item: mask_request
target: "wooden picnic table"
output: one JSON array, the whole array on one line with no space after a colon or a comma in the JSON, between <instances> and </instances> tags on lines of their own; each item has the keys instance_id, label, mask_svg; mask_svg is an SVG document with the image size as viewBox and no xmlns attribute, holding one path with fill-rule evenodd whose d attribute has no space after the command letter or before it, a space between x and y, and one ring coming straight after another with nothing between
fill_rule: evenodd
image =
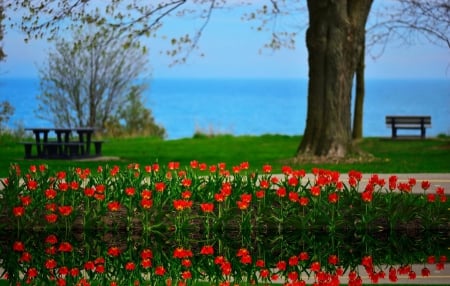
<instances>
[{"instance_id":1,"label":"wooden picnic table","mask_svg":"<svg viewBox=\"0 0 450 286\"><path fill-rule=\"evenodd\" d=\"M25 128L25 130L33 132L35 138L35 142L22 142L25 147L25 157L31 157L31 147L36 144L37 153L37 157L42 158L54 157L58 158L75 157L73 156L82 157L89 157L91 154L91 150L92 136L95 131L95 128L87 127L65 128L60 128L34 127L32 128ZM78 136L78 141L71 141L71 136L72 132L76 132ZM56 141L49 140L49 133L54 132L56 135ZM95 141L96 148L103 141ZM96 150L95 155L101 155Z\"/></svg>"}]
</instances>

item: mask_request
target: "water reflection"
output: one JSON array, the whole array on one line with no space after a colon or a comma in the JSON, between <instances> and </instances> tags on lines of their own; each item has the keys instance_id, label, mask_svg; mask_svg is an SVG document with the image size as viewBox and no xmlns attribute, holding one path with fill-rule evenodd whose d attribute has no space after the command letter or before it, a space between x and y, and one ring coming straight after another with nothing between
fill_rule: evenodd
<instances>
[{"instance_id":1,"label":"water reflection","mask_svg":"<svg viewBox=\"0 0 450 286\"><path fill-rule=\"evenodd\" d=\"M90 285L94 280L104 285L190 285L195 281L207 281L214 285L229 285L229 281L267 284L274 282L302 285L307 281L335 285L343 281L351 285L361 285L363 276L368 276L372 282L395 282L401 277L415 278L430 275L433 271L445 269L449 254L447 232L420 233L396 233L380 232L360 234L350 232L333 234L321 232L299 231L278 233L269 231L246 233L231 231L199 233L195 232L138 233L128 232L21 232L14 235L1 233L1 256L0 265L2 278L8 278L12 284L18 282L35 285L55 281L56 285Z\"/></svg>"}]
</instances>

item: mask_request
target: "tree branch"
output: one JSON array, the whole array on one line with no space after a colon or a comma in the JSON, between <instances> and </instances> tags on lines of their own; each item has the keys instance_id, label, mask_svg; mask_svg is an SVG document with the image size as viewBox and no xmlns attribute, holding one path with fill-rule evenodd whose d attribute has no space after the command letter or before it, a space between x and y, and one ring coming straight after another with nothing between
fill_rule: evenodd
<instances>
[{"instance_id":1,"label":"tree branch","mask_svg":"<svg viewBox=\"0 0 450 286\"><path fill-rule=\"evenodd\" d=\"M373 41L367 43L369 47L381 42L384 46L392 39L401 39L404 43L409 44L415 34L424 36L431 42L436 45L444 45L450 49L450 4L445 0L397 0L397 5L389 5L389 10L383 11L377 15L377 22L368 29L369 38Z\"/></svg>"}]
</instances>

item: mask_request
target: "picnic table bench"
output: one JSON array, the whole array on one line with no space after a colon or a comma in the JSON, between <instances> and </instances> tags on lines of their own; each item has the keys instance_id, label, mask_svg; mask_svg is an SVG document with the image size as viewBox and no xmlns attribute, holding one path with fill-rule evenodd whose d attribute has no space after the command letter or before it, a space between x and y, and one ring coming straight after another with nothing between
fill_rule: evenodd
<instances>
[{"instance_id":1,"label":"picnic table bench","mask_svg":"<svg viewBox=\"0 0 450 286\"><path fill-rule=\"evenodd\" d=\"M35 142L20 142L23 146L24 144L25 158L31 158L62 159L83 158L95 156L101 156L101 149L103 141L99 140L92 140L92 136L95 130L94 128L86 127L81 128L25 128L25 130L34 132ZM71 140L71 132L76 132L78 136L78 140ZM49 140L49 133L52 132L56 134L56 140ZM94 144L95 152L91 155L91 143ZM33 146L36 146L36 156L32 153Z\"/></svg>"},{"instance_id":2,"label":"picnic table bench","mask_svg":"<svg viewBox=\"0 0 450 286\"><path fill-rule=\"evenodd\" d=\"M431 127L431 116L390 116L386 116L386 123L392 130L392 138L398 138L397 129L415 129L420 130L420 136L423 140L426 135L426 128Z\"/></svg>"}]
</instances>

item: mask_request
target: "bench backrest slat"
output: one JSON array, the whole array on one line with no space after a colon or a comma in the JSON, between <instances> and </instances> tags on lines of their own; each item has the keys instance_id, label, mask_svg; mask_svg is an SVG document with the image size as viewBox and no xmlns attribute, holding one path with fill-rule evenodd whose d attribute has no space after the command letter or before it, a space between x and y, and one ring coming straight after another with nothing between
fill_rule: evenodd
<instances>
[{"instance_id":1,"label":"bench backrest slat","mask_svg":"<svg viewBox=\"0 0 450 286\"><path fill-rule=\"evenodd\" d=\"M430 125L431 123L431 116L386 116L386 124L390 125L394 123L400 125L404 124L409 125L419 125L423 124L426 125Z\"/></svg>"}]
</instances>

